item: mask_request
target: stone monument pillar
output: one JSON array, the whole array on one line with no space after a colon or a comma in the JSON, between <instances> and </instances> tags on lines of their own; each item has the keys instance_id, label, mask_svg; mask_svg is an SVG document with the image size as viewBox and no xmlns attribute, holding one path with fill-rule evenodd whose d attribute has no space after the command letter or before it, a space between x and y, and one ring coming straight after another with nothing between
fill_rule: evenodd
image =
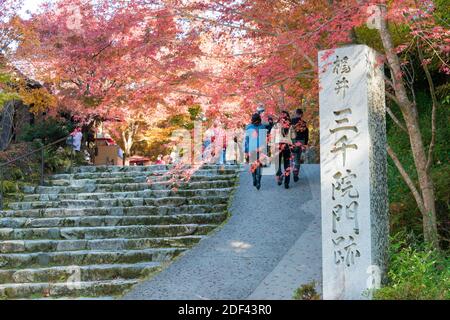
<instances>
[{"instance_id":1,"label":"stone monument pillar","mask_svg":"<svg viewBox=\"0 0 450 320\"><path fill-rule=\"evenodd\" d=\"M385 105L383 66L374 50L364 45L352 45L337 49L320 51L319 57L320 100L321 194L322 228L323 286L323 299L370 299L372 289L379 287L385 273L388 238L388 210Z\"/></svg>"}]
</instances>

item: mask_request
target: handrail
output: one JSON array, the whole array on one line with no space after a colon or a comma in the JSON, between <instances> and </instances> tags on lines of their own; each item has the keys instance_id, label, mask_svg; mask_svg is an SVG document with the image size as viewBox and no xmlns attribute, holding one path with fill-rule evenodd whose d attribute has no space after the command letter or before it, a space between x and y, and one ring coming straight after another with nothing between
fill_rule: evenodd
<instances>
[{"instance_id":1,"label":"handrail","mask_svg":"<svg viewBox=\"0 0 450 320\"><path fill-rule=\"evenodd\" d=\"M23 155L14 159L4 163L0 163L0 168L8 165L22 159L34 154L49 147L59 143L66 140L70 135L55 141L51 143L34 150Z\"/></svg>"},{"instance_id":2,"label":"handrail","mask_svg":"<svg viewBox=\"0 0 450 320\"><path fill-rule=\"evenodd\" d=\"M42 185L44 184L44 169L45 163L44 154L44 150L61 142L66 140L70 135L43 146L25 154L4 163L0 163L0 210L3 210L4 199L3 180L4 177L3 172L5 167L17 161L30 156L39 152L41 152L41 161L40 176L40 180L39 184ZM71 155L71 168L72 166L73 159Z\"/></svg>"}]
</instances>

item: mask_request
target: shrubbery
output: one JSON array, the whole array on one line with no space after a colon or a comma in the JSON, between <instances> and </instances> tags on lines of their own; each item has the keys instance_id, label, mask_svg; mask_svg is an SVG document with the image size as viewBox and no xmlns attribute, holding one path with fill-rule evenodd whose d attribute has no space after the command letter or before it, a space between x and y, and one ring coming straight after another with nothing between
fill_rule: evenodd
<instances>
[{"instance_id":1,"label":"shrubbery","mask_svg":"<svg viewBox=\"0 0 450 320\"><path fill-rule=\"evenodd\" d=\"M21 140L28 142L33 142L34 150L66 137L74 130L75 125L67 120L54 118L49 118L25 128L21 136ZM86 162L82 153L74 153L71 147L67 146L64 141L61 142L44 150L45 164L45 172L50 173L66 171L73 165L84 165ZM38 161L40 164L40 153L37 154Z\"/></svg>"},{"instance_id":2,"label":"shrubbery","mask_svg":"<svg viewBox=\"0 0 450 320\"><path fill-rule=\"evenodd\" d=\"M437 109L436 138L436 144L433 156L433 164L431 168L431 172L434 182L436 201L436 207L439 231L441 238L441 247L447 250L450 246L450 224L448 216L450 201L450 195L448 191L450 186L450 166L449 162L450 146L448 142L450 138L450 130L448 130L448 122L450 115L450 110L447 105L442 105ZM395 234L405 229L409 232L413 232L417 237L421 237L423 228L422 221L422 216L417 207L417 205L409 189L392 161L388 157L388 177L390 212L391 234ZM418 176L415 172L414 162L411 154L409 137L393 123L391 119L387 117L388 131L388 141L390 146L397 154L401 160L406 170L416 182ZM431 136L431 130L430 126L431 120L430 111L431 105L431 101L428 95L424 92L417 92L417 99L420 115L420 122L425 144L429 143ZM395 113L398 108L392 108ZM402 115L397 114L398 118Z\"/></svg>"},{"instance_id":3,"label":"shrubbery","mask_svg":"<svg viewBox=\"0 0 450 320\"><path fill-rule=\"evenodd\" d=\"M389 283L375 293L374 299L450 299L450 278L449 245L450 224L448 216L449 209L450 167L448 160L450 149L448 142L450 135L448 128L449 110L447 105L443 104L437 109L437 121L436 144L431 171L434 182L438 225L443 251L437 251L425 246L422 237L422 216L412 195L390 158L388 164L388 182L389 190L391 233L396 235L392 240L390 255L391 260L388 275ZM397 153L405 167L413 179L417 179L411 154L409 137L388 119L388 140L390 145ZM431 137L430 116L431 101L428 95L423 92L417 92L417 99L420 115L421 128L424 135L424 143L428 143Z\"/></svg>"},{"instance_id":4,"label":"shrubbery","mask_svg":"<svg viewBox=\"0 0 450 320\"><path fill-rule=\"evenodd\" d=\"M83 153L79 152L74 152L71 147L60 147L57 149L49 149L45 150L45 165L46 171L51 173L60 172L67 172L73 166L86 165L87 162L84 158Z\"/></svg>"},{"instance_id":5,"label":"shrubbery","mask_svg":"<svg viewBox=\"0 0 450 320\"><path fill-rule=\"evenodd\" d=\"M317 283L314 281L307 284L305 284L301 286L294 292L293 299L296 300L321 300L321 295L316 292Z\"/></svg>"},{"instance_id":6,"label":"shrubbery","mask_svg":"<svg viewBox=\"0 0 450 320\"><path fill-rule=\"evenodd\" d=\"M65 121L59 120L55 118L48 118L48 119L26 127L21 135L20 139L27 142L31 142L36 140L40 140L45 145L53 142L63 138L69 135L73 131L74 127L72 123Z\"/></svg>"},{"instance_id":7,"label":"shrubbery","mask_svg":"<svg viewBox=\"0 0 450 320\"><path fill-rule=\"evenodd\" d=\"M400 232L391 240L390 255L390 263L388 275L388 284L375 292L374 299L383 300L427 300L450 299L450 261L448 257L448 253L444 251L440 251L427 247L413 239L404 232Z\"/></svg>"}]
</instances>

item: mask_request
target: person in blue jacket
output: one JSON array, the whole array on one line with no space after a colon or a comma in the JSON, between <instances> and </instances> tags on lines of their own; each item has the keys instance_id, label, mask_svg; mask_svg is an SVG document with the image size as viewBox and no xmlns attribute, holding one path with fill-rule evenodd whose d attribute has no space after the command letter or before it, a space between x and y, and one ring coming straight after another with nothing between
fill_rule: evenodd
<instances>
[{"instance_id":1,"label":"person in blue jacket","mask_svg":"<svg viewBox=\"0 0 450 320\"><path fill-rule=\"evenodd\" d=\"M261 160L268 155L265 154L267 149L266 144L267 128L262 123L261 117L259 113L256 113L252 115L251 124L247 125L245 131L245 141L244 145L245 149L246 162L251 164L251 169L253 180L253 184L259 191L261 187L262 167Z\"/></svg>"}]
</instances>

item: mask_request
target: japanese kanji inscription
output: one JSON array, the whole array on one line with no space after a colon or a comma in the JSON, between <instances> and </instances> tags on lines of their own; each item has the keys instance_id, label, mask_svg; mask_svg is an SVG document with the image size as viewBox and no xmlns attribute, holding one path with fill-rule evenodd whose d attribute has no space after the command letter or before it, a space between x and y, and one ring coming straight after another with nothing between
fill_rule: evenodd
<instances>
[{"instance_id":1,"label":"japanese kanji inscription","mask_svg":"<svg viewBox=\"0 0 450 320\"><path fill-rule=\"evenodd\" d=\"M319 51L321 146L321 200L322 222L323 278L323 299L362 299L369 296L371 288L367 288L368 270L374 266L384 271L388 229L387 212L385 106L382 66L377 64L377 53L365 45L354 45L333 50Z\"/></svg>"}]
</instances>

